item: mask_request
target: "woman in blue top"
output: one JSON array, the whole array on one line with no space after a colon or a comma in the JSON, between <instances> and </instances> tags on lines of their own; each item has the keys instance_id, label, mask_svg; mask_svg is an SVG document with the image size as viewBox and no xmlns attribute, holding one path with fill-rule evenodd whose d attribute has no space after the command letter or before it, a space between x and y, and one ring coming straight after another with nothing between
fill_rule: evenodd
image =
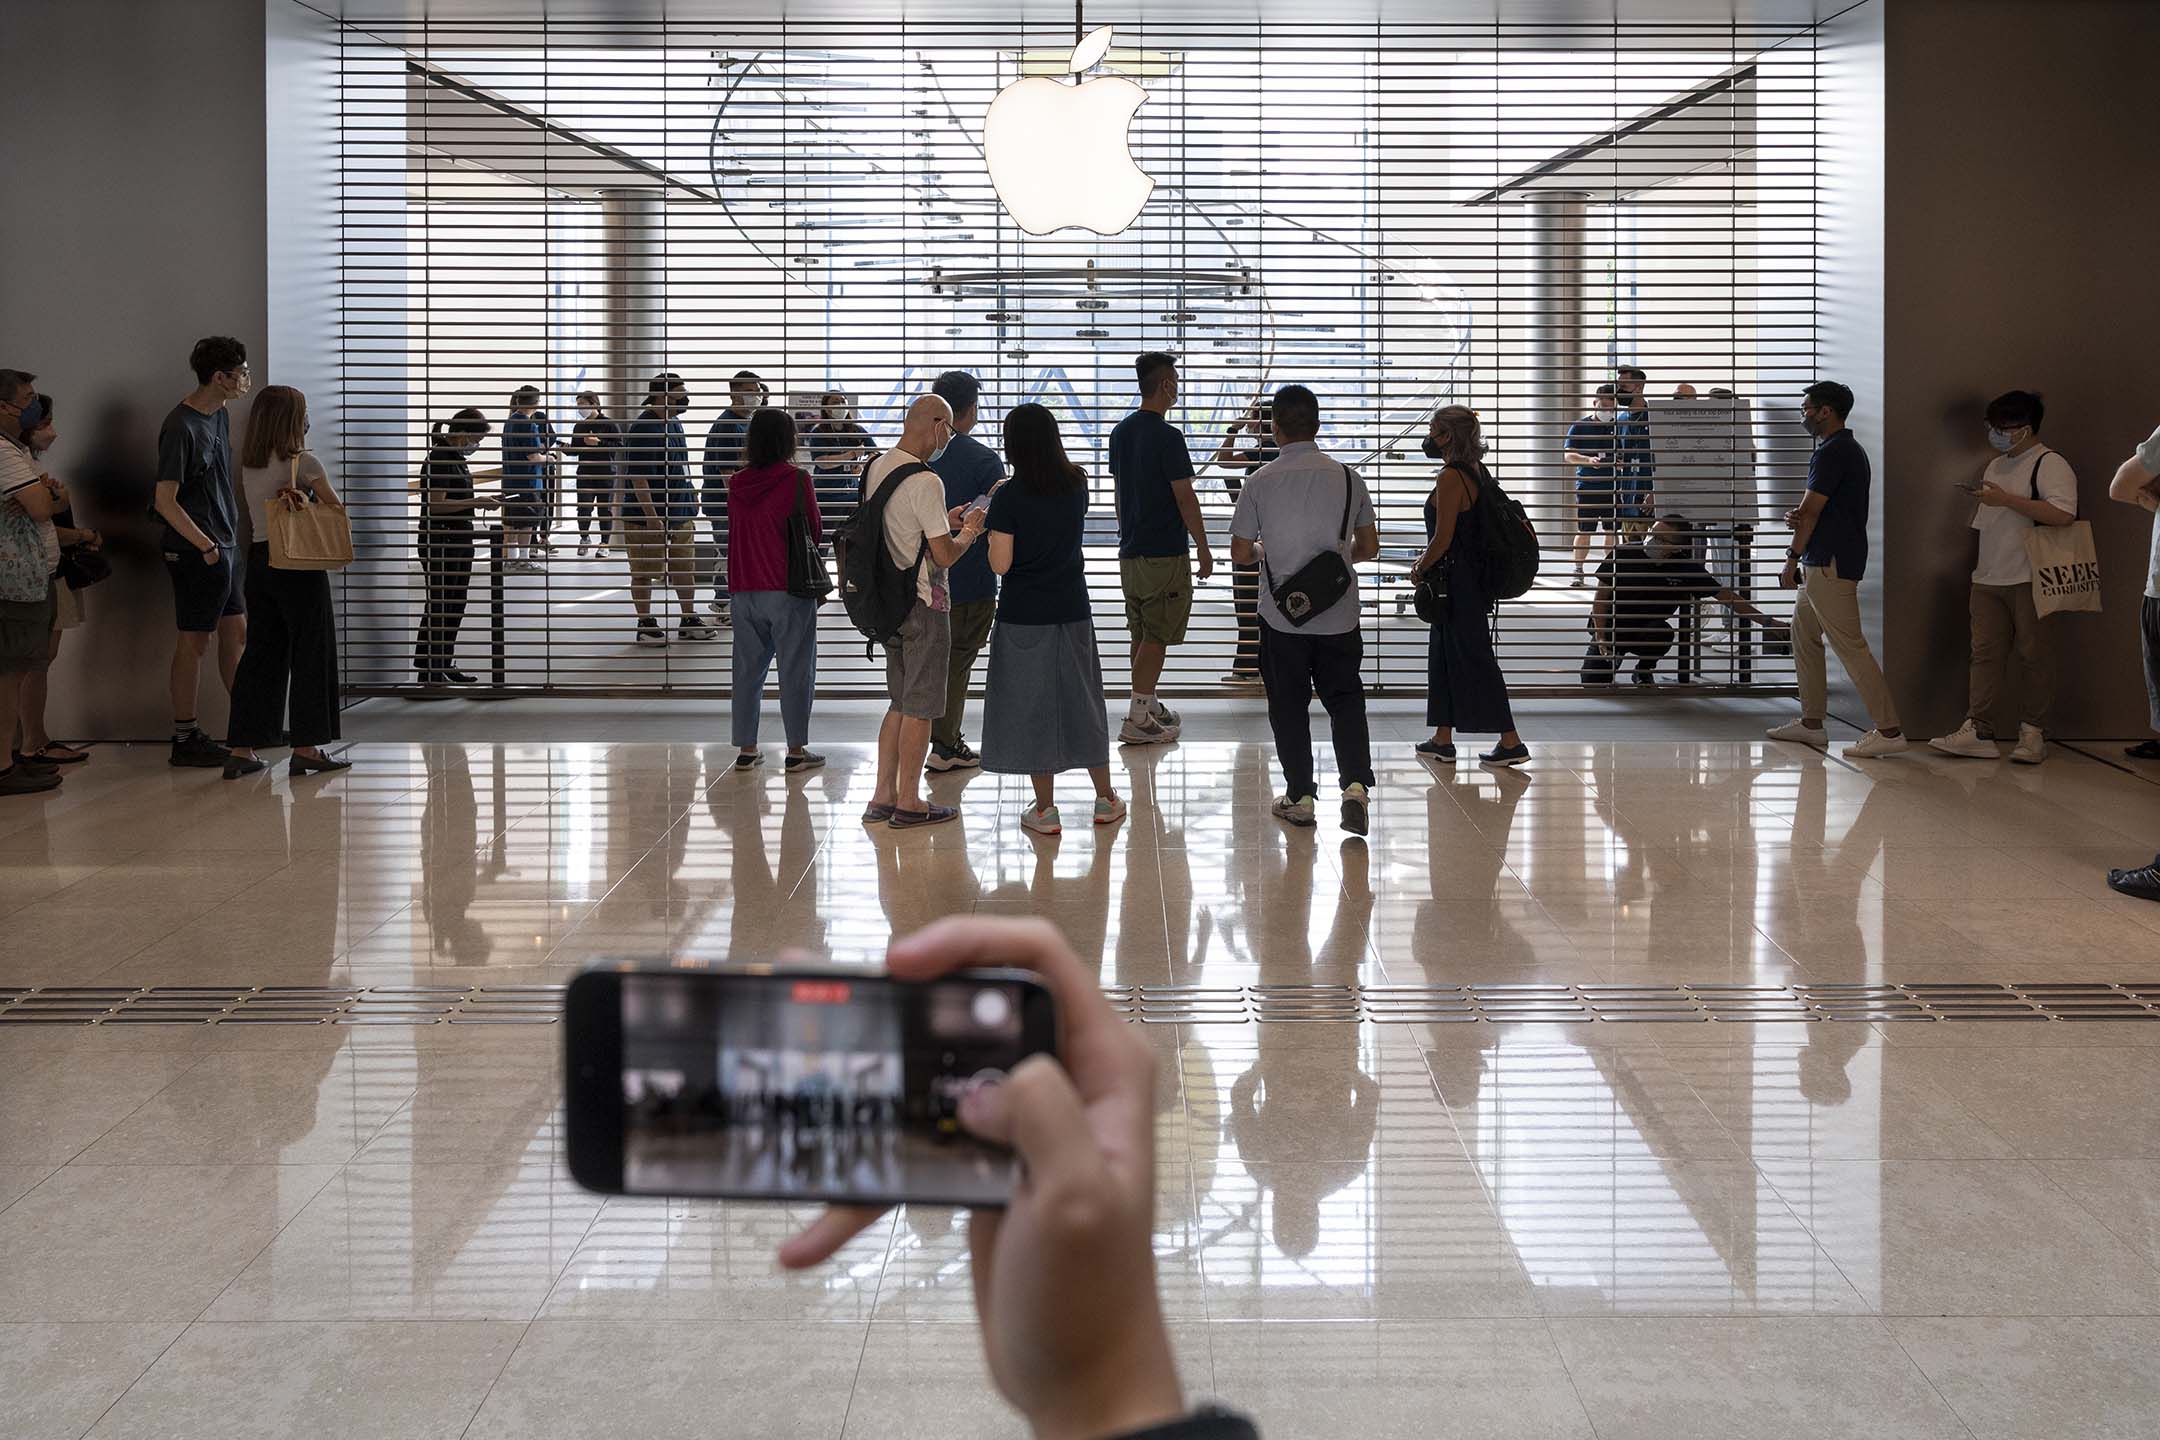
<instances>
[{"instance_id":1,"label":"woman in blue top","mask_svg":"<svg viewBox=\"0 0 2160 1440\"><path fill-rule=\"evenodd\" d=\"M540 538L546 513L545 468L549 462L550 428L539 412L540 391L527 385L512 392L509 416L502 430L502 487L505 534L505 571L537 574L542 568L530 554Z\"/></svg>"},{"instance_id":2,"label":"woman in blue top","mask_svg":"<svg viewBox=\"0 0 2160 1440\"><path fill-rule=\"evenodd\" d=\"M995 490L986 521L991 569L1002 577L986 682L982 762L986 772L1030 775L1036 803L1022 814L1022 827L1034 833L1057 835L1062 827L1054 798L1055 778L1064 769L1087 768L1095 786L1094 824L1109 825L1124 819L1127 808L1110 783L1108 717L1085 577L1082 543L1088 507L1088 478L1066 455L1056 420L1044 406L1031 403L1013 408L1004 421L1004 446L1011 478Z\"/></svg>"},{"instance_id":3,"label":"woman in blue top","mask_svg":"<svg viewBox=\"0 0 2160 1440\"><path fill-rule=\"evenodd\" d=\"M1610 383L1597 387L1592 412L1569 427L1563 458L1576 467L1575 482L1577 534L1573 545L1574 588L1585 588L1585 568L1592 535L1602 529L1605 533L1605 553L1609 559L1617 543L1621 514L1614 455L1617 442L1617 389Z\"/></svg>"}]
</instances>

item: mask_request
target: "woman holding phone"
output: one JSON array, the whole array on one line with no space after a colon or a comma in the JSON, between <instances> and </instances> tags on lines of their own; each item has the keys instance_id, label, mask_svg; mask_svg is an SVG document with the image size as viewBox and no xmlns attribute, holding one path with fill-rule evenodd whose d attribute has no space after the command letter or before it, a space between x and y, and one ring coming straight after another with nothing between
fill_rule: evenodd
<instances>
[{"instance_id":1,"label":"woman holding phone","mask_svg":"<svg viewBox=\"0 0 2160 1440\"><path fill-rule=\"evenodd\" d=\"M424 465L419 554L426 586L425 608L415 648L415 669L423 686L475 684L475 678L455 667L455 649L466 606L475 553L475 512L500 507L500 498L475 495L469 458L491 431L490 422L480 410L468 407L432 427L432 449Z\"/></svg>"}]
</instances>

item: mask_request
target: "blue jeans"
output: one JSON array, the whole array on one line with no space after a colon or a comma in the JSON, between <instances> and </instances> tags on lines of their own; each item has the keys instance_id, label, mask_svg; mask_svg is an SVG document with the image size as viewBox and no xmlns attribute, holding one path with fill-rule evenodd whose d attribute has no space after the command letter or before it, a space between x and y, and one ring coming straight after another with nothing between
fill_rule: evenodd
<instances>
[{"instance_id":1,"label":"blue jeans","mask_svg":"<svg viewBox=\"0 0 2160 1440\"><path fill-rule=\"evenodd\" d=\"M765 677L777 655L782 716L787 745L797 749L807 744L816 670L816 601L778 591L746 591L732 594L733 668L731 707L733 743L739 748L757 744Z\"/></svg>"}]
</instances>

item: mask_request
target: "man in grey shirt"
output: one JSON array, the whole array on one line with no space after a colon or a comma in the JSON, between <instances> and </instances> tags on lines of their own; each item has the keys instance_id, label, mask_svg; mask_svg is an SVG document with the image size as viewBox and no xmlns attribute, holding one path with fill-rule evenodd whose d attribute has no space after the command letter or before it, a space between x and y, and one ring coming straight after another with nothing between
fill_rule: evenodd
<instances>
[{"instance_id":1,"label":"man in grey shirt","mask_svg":"<svg viewBox=\"0 0 2160 1440\"><path fill-rule=\"evenodd\" d=\"M1343 828L1355 835L1367 834L1373 774L1362 675L1362 639L1354 568L1347 592L1330 606L1296 623L1280 609L1276 593L1306 566L1331 551L1353 566L1378 555L1377 519L1362 477L1318 449L1319 407L1311 389L1289 384L1275 394L1271 414L1280 456L1246 478L1232 521L1232 561L1260 565L1260 667L1268 698L1270 721L1288 786L1272 812L1290 824L1312 827L1316 803L1309 705L1315 690L1328 713L1343 790Z\"/></svg>"}]
</instances>

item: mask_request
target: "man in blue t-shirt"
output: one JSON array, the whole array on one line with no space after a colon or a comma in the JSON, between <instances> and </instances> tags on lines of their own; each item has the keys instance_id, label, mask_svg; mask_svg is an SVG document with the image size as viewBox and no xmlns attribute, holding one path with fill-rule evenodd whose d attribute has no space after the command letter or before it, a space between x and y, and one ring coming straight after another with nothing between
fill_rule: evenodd
<instances>
[{"instance_id":1,"label":"man in blue t-shirt","mask_svg":"<svg viewBox=\"0 0 2160 1440\"><path fill-rule=\"evenodd\" d=\"M1846 423L1855 401L1850 388L1827 380L1807 387L1801 409L1803 424L1817 442L1809 463L1809 482L1804 500L1784 517L1795 533L1781 579L1784 588L1802 590L1795 604L1792 635L1802 714L1798 719L1768 730L1769 738L1826 747L1827 677L1823 646L1826 636L1860 695L1874 728L1843 752L1850 758L1873 758L1899 753L1906 748L1889 688L1865 638L1857 602L1857 584L1864 574L1868 553L1868 520L1871 473L1868 457Z\"/></svg>"},{"instance_id":2,"label":"man in blue t-shirt","mask_svg":"<svg viewBox=\"0 0 2160 1440\"><path fill-rule=\"evenodd\" d=\"M532 553L538 542L546 511L546 468L551 459L552 430L539 410L540 390L522 385L510 396L510 410L502 431L502 478L505 556L504 570L521 573L538 573L542 568Z\"/></svg>"},{"instance_id":3,"label":"man in blue t-shirt","mask_svg":"<svg viewBox=\"0 0 2160 1440\"><path fill-rule=\"evenodd\" d=\"M989 546L972 547L949 571L950 637L945 714L932 726L932 744L925 768L936 773L979 767L981 758L964 742L964 712L973 661L987 643L996 608L997 582L989 563ZM980 501L987 512L987 497L1004 479L1004 465L995 452L970 435L979 418L980 381L967 371L953 370L939 375L932 390L952 407L955 434L942 453L928 463L942 481L945 502L956 530L967 509Z\"/></svg>"},{"instance_id":4,"label":"man in blue t-shirt","mask_svg":"<svg viewBox=\"0 0 2160 1440\"><path fill-rule=\"evenodd\" d=\"M679 416L688 408L689 396L682 378L670 371L652 378L644 411L628 425L623 445L621 522L630 571L632 601L637 617L636 643L663 646L669 639L651 612L651 594L656 581L675 590L681 608L677 638L686 641L713 640L718 632L698 619L695 606L694 529L697 499L689 474L687 441Z\"/></svg>"},{"instance_id":5,"label":"man in blue t-shirt","mask_svg":"<svg viewBox=\"0 0 2160 1440\"><path fill-rule=\"evenodd\" d=\"M754 371L740 370L730 380L730 406L721 412L708 431L701 460L702 484L701 507L714 536L712 559L701 568L701 578L713 588L711 611L723 625L729 621L727 568L727 479L744 467L747 432L754 413L769 402L770 390Z\"/></svg>"},{"instance_id":6,"label":"man in blue t-shirt","mask_svg":"<svg viewBox=\"0 0 2160 1440\"><path fill-rule=\"evenodd\" d=\"M1619 407L1614 449L1614 486L1619 515L1622 519L1647 520L1655 513L1652 478L1656 472L1650 431L1649 414L1644 396L1647 382L1646 372L1637 366L1621 366L1616 369L1615 389Z\"/></svg>"},{"instance_id":7,"label":"man in blue t-shirt","mask_svg":"<svg viewBox=\"0 0 2160 1440\"><path fill-rule=\"evenodd\" d=\"M1602 530L1606 533L1605 552L1610 556L1618 539L1620 513L1615 491L1615 466L1617 391L1614 384L1601 384L1594 395L1592 411L1569 428L1564 447L1564 460L1575 467L1576 535L1573 548L1574 588L1583 588L1591 536Z\"/></svg>"},{"instance_id":8,"label":"man in blue t-shirt","mask_svg":"<svg viewBox=\"0 0 2160 1440\"><path fill-rule=\"evenodd\" d=\"M1132 699L1119 738L1123 744L1161 744L1177 739L1179 718L1159 702L1156 692L1169 645L1183 642L1191 609L1193 585L1212 576L1214 561L1193 483L1193 468L1183 434L1165 418L1178 397L1177 360L1165 352L1146 352L1135 361L1141 406L1113 429L1108 448L1120 538L1120 571L1131 641ZM1197 551L1197 573L1188 556Z\"/></svg>"}]
</instances>

